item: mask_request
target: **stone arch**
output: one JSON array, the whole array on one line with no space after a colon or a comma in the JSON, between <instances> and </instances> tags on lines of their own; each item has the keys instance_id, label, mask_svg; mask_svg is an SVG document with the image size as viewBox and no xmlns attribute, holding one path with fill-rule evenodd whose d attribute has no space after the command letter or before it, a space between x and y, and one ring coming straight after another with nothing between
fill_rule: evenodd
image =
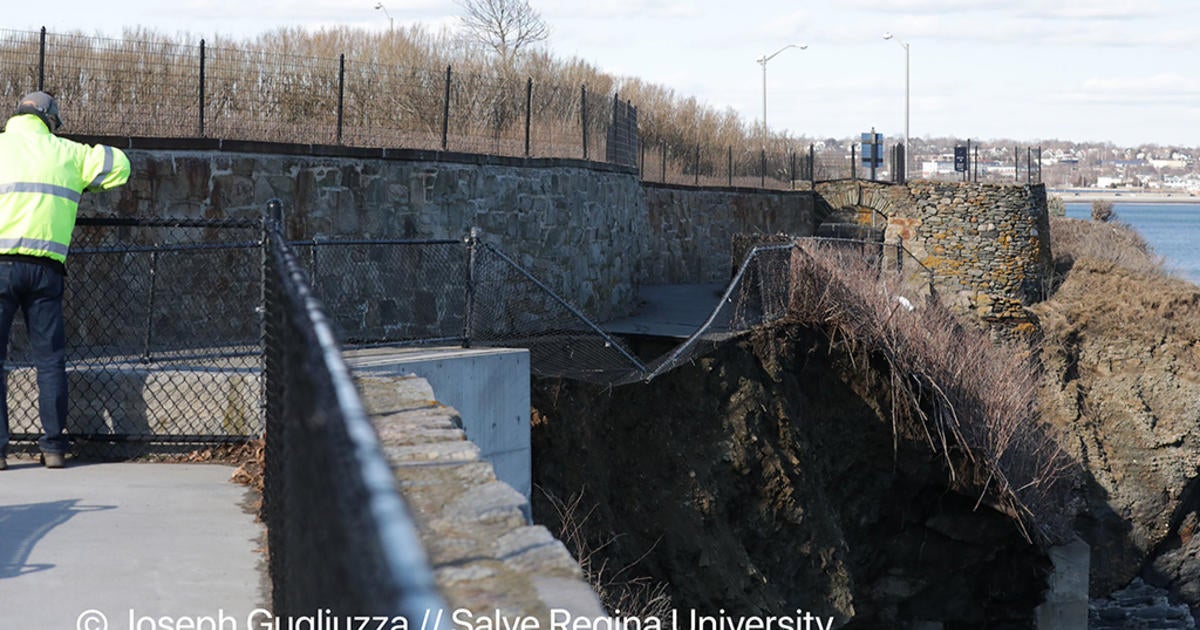
<instances>
[{"instance_id":1,"label":"stone arch","mask_svg":"<svg viewBox=\"0 0 1200 630\"><path fill-rule=\"evenodd\" d=\"M896 213L899 196L907 196L907 189L903 186L889 183L858 180L837 180L818 183L814 188L816 196L817 235L838 238L852 238L863 240L884 241L891 217Z\"/></svg>"}]
</instances>

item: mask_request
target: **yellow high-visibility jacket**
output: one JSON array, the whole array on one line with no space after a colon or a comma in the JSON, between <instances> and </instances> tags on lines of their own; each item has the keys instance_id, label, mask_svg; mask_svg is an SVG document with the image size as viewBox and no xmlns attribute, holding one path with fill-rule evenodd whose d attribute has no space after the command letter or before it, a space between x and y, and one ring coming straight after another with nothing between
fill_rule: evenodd
<instances>
[{"instance_id":1,"label":"yellow high-visibility jacket","mask_svg":"<svg viewBox=\"0 0 1200 630\"><path fill-rule=\"evenodd\" d=\"M130 175L130 164L126 155L118 149L102 145L90 146L53 135L36 115L24 114L10 118L0 136L0 253L44 257L65 263L80 199L84 191L106 190L124 184Z\"/></svg>"}]
</instances>

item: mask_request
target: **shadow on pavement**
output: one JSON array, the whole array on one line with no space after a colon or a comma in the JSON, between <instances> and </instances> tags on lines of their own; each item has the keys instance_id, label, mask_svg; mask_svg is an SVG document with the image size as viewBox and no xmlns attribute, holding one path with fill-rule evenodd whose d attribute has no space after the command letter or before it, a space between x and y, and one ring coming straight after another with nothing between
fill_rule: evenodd
<instances>
[{"instance_id":1,"label":"shadow on pavement","mask_svg":"<svg viewBox=\"0 0 1200 630\"><path fill-rule=\"evenodd\" d=\"M78 513L113 509L117 506L79 506L80 498L40 503L9 505L0 505L0 554L0 579L16 578L28 574L54 568L54 564L27 564L36 543L56 527L65 523Z\"/></svg>"}]
</instances>

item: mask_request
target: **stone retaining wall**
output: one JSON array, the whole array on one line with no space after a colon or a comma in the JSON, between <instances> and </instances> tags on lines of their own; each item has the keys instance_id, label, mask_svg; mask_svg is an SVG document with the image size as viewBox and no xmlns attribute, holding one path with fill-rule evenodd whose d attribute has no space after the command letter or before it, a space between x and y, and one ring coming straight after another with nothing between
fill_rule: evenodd
<instances>
[{"instance_id":1,"label":"stone retaining wall","mask_svg":"<svg viewBox=\"0 0 1200 630\"><path fill-rule=\"evenodd\" d=\"M641 284L688 284L729 282L733 236L741 234L809 236L816 232L815 195L810 191L789 191L738 189L702 189L644 183L650 235L649 251L638 278Z\"/></svg>"},{"instance_id":2,"label":"stone retaining wall","mask_svg":"<svg viewBox=\"0 0 1200 630\"><path fill-rule=\"evenodd\" d=\"M527 160L445 155L439 161L419 152L343 151L344 155L330 156L295 154L302 145L238 144L243 151L166 149L126 139L134 173L128 186L100 195L89 195L81 205L82 215L159 216L210 218L258 217L271 197L284 201L288 237L296 240L349 238L398 239L461 239L474 227L480 228L482 239L499 247L568 300L600 319L625 314L633 301L637 271L649 237L645 197L635 172L627 168L570 160Z\"/></svg>"}]
</instances>

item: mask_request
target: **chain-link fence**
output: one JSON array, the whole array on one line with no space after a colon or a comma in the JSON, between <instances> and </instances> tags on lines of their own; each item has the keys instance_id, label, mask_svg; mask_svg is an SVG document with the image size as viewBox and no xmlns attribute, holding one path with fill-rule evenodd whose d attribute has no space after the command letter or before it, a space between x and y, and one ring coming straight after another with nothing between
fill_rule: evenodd
<instances>
[{"instance_id":1,"label":"chain-link fence","mask_svg":"<svg viewBox=\"0 0 1200 630\"><path fill-rule=\"evenodd\" d=\"M819 251L823 259L836 261L836 266L866 265L916 298L931 293L932 274L899 244L865 240L826 238L781 239L779 244L762 245L750 251L711 316L695 334L676 350L649 362L638 356L616 335L609 333L498 248L480 241L474 234L463 240L420 241L320 240L293 243L339 337L352 345L447 345L517 347L529 349L531 369L536 376L569 378L607 384L620 384L649 380L705 353L723 341L786 316L793 292L792 260L799 250Z\"/></svg>"},{"instance_id":2,"label":"chain-link fence","mask_svg":"<svg viewBox=\"0 0 1200 630\"><path fill-rule=\"evenodd\" d=\"M856 145L822 144L795 145L784 140L772 139L766 144L746 137L735 144L716 146L708 138L689 141L657 139L645 139L641 145L639 164L644 181L695 186L716 186L773 189L806 189L816 182L844 179L869 179L898 182L905 181L903 145L891 145L888 150L888 159L874 170L863 164Z\"/></svg>"},{"instance_id":3,"label":"chain-link fence","mask_svg":"<svg viewBox=\"0 0 1200 630\"><path fill-rule=\"evenodd\" d=\"M259 220L80 219L71 258L67 295L69 408L68 429L80 454L111 457L251 439L263 434L262 353L274 351L262 341L264 250ZM723 340L786 316L792 289L790 259L800 247L820 247L826 257L839 256L844 264L865 264L908 285L927 287L912 294L929 293L929 272L898 245L845 239L802 239L753 249L704 326L675 351L648 362L498 249L473 234L462 240L316 240L291 242L289 248L323 305L323 315L338 339L349 345L442 345L527 347L534 374L616 384L647 380L702 354ZM16 322L7 368L14 450L33 450L38 433L36 376L23 324Z\"/></svg>"},{"instance_id":4,"label":"chain-link fence","mask_svg":"<svg viewBox=\"0 0 1200 630\"><path fill-rule=\"evenodd\" d=\"M175 449L213 443L242 441L261 435L260 334L258 306L261 302L261 222L254 220L189 220L80 218L75 232L64 295L69 399L67 429L81 455L126 457L174 445ZM41 429L37 413L36 373L24 323L19 316L14 323L11 345L6 365L13 451L31 450Z\"/></svg>"},{"instance_id":5,"label":"chain-link fence","mask_svg":"<svg viewBox=\"0 0 1200 630\"><path fill-rule=\"evenodd\" d=\"M265 288L266 467L264 473L264 513L268 531L275 618L308 617L321 610L332 619L368 615L389 619L389 625L403 616L413 628L431 611L444 610L413 522L395 488L394 479L341 354L332 328L310 288L298 256L285 241L278 220L267 221Z\"/></svg>"},{"instance_id":6,"label":"chain-link fence","mask_svg":"<svg viewBox=\"0 0 1200 630\"><path fill-rule=\"evenodd\" d=\"M56 95L64 115L64 133L152 137L187 137L437 150L523 157L555 157L605 161L632 166L637 153L636 110L618 104L617 95L502 73L476 74L441 68L406 67L351 59L291 55L269 50L184 44L167 38L114 39L50 33L0 30L0 103L16 103L22 94L37 89Z\"/></svg>"}]
</instances>

